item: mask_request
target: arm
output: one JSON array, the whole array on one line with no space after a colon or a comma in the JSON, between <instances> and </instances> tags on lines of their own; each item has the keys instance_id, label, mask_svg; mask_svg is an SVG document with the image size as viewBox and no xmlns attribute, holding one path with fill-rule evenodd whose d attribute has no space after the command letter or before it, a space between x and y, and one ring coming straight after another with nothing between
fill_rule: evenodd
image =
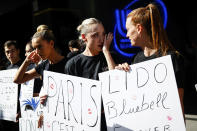
<instances>
[{"instance_id":1,"label":"arm","mask_svg":"<svg viewBox=\"0 0 197 131\"><path fill-rule=\"evenodd\" d=\"M185 119L184 112L184 106L183 101L184 93L184 89L182 88L178 88L178 91L181 105L183 116L184 120Z\"/></svg>"},{"instance_id":2,"label":"arm","mask_svg":"<svg viewBox=\"0 0 197 131\"><path fill-rule=\"evenodd\" d=\"M37 57L39 56L36 56L35 52L33 52L28 56L27 57L19 68L16 74L14 79L14 83L20 84L32 79L39 76L39 75L36 71L35 69L32 69L26 72L27 67L28 67L31 62L36 62L34 63L38 62L38 58Z\"/></svg>"},{"instance_id":3,"label":"arm","mask_svg":"<svg viewBox=\"0 0 197 131\"><path fill-rule=\"evenodd\" d=\"M112 33L107 34L109 35L105 35L104 43L103 50L104 55L106 59L109 70L115 69L115 65L116 66L114 61L109 51L110 46L111 44L111 40L112 42L113 37Z\"/></svg>"}]
</instances>

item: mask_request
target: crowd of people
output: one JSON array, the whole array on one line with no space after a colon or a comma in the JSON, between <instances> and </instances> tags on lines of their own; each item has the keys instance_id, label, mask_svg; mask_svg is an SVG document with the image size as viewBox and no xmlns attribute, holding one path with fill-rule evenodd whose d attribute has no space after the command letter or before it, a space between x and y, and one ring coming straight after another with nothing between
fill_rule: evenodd
<instances>
[{"instance_id":1,"label":"crowd of people","mask_svg":"<svg viewBox=\"0 0 197 131\"><path fill-rule=\"evenodd\" d=\"M56 47L57 44L52 30L49 29L47 25L41 25L37 28L37 32L32 37L31 41L27 42L25 50L25 60L20 59L20 50L16 41L12 41L10 40L5 42L4 47L5 54L10 63L7 69L19 68L18 69L14 79L14 83L21 84L30 80L35 79L34 90L34 96L39 96L41 104L46 103L47 94L39 93L42 91L43 75L44 70L50 71L97 80L99 80L98 73L109 70L118 69L129 71L130 69L128 63L117 63L110 53L110 47L113 37L113 33L106 33L102 22L95 18L89 18L84 20L77 28L79 35L79 39L69 41L68 45L70 52L67 56L63 56ZM126 22L127 36L130 40L133 46L138 46L143 50L135 55L132 64L133 64L145 61L167 55L171 55L177 83L183 114L184 114L183 98L184 94L185 79L184 76L184 61L183 57L172 45L169 41L163 26L162 20L157 7L153 4L149 4L145 7L141 7L134 10L127 15ZM1 120L0 123L1 127L1 131L17 131L18 127L18 123ZM101 130L105 131L107 130L104 113L102 111L101 120ZM20 116L20 111L18 110L18 116Z\"/></svg>"}]
</instances>

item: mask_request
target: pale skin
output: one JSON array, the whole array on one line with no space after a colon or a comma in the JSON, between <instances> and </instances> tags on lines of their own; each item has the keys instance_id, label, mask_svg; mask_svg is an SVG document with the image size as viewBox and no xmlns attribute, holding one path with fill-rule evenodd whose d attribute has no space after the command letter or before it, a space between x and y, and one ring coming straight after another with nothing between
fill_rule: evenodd
<instances>
[{"instance_id":1,"label":"pale skin","mask_svg":"<svg viewBox=\"0 0 197 131\"><path fill-rule=\"evenodd\" d=\"M145 28L140 24L138 24L134 25L131 21L131 17L130 17L128 18L127 18L126 22L127 36L130 40L132 44L132 46L137 46L141 47L141 48L143 51L145 56L147 57L153 55L156 51L157 53L157 49L154 49L150 40L149 36L148 36ZM183 114L184 114L183 98L184 94L184 90L183 88L179 88L178 91ZM124 70L128 72L129 70L130 72L130 65L129 67L128 63L122 63L124 64L120 64L114 68L122 70Z\"/></svg>"},{"instance_id":2,"label":"pale skin","mask_svg":"<svg viewBox=\"0 0 197 131\"><path fill-rule=\"evenodd\" d=\"M81 36L83 40L86 44L86 47L84 52L83 53L84 55L89 56L93 56L98 55L102 50L103 52L105 57L108 65L109 70L113 69L115 68L115 64L111 55L109 51L109 50L113 37L112 33L105 35L105 31L103 25L101 24L92 24L94 25L89 25L91 26L87 34L81 34Z\"/></svg>"}]
</instances>

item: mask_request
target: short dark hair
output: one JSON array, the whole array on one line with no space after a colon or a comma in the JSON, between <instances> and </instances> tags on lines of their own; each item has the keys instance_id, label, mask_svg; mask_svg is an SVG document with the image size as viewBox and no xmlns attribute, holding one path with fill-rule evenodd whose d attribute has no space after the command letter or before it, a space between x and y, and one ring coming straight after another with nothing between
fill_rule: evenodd
<instances>
[{"instance_id":1,"label":"short dark hair","mask_svg":"<svg viewBox=\"0 0 197 131\"><path fill-rule=\"evenodd\" d=\"M76 48L80 49L81 44L80 46L80 40L76 39L78 40L70 40L68 44L68 47Z\"/></svg>"},{"instance_id":2,"label":"short dark hair","mask_svg":"<svg viewBox=\"0 0 197 131\"><path fill-rule=\"evenodd\" d=\"M19 46L16 40L9 40L5 42L4 45L4 49L5 47L9 47L13 45L14 45L16 49L19 49Z\"/></svg>"}]
</instances>

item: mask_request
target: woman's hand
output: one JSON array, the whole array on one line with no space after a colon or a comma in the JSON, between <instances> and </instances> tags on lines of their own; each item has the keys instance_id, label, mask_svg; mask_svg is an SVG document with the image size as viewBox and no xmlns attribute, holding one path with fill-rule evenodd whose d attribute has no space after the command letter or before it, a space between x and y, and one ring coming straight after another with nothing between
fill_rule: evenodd
<instances>
[{"instance_id":1,"label":"woman's hand","mask_svg":"<svg viewBox=\"0 0 197 131\"><path fill-rule=\"evenodd\" d=\"M35 52L37 51L32 51L26 58L26 62L30 62L31 63L32 62L37 64L41 59L41 57Z\"/></svg>"},{"instance_id":2,"label":"woman's hand","mask_svg":"<svg viewBox=\"0 0 197 131\"><path fill-rule=\"evenodd\" d=\"M130 67L128 63L124 63L122 64L117 64L119 65L114 68L116 69L123 70L127 72L131 71L130 70Z\"/></svg>"},{"instance_id":3,"label":"woman's hand","mask_svg":"<svg viewBox=\"0 0 197 131\"><path fill-rule=\"evenodd\" d=\"M111 32L107 34L106 33L104 40L103 51L109 51L110 46L113 38L113 34Z\"/></svg>"}]
</instances>

